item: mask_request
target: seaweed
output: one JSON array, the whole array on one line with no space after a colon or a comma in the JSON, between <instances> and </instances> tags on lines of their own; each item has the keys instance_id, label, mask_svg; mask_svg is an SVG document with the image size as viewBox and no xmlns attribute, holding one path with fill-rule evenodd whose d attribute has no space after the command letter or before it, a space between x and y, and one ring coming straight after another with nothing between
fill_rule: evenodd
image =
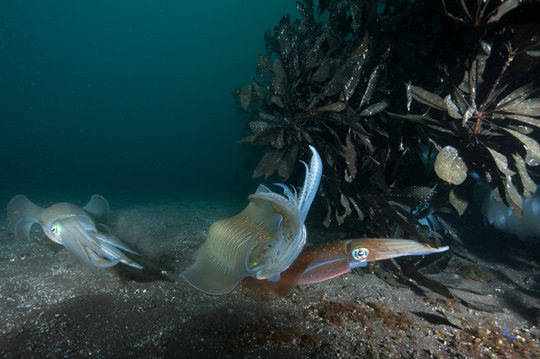
<instances>
[{"instance_id":1,"label":"seaweed","mask_svg":"<svg viewBox=\"0 0 540 359\"><path fill-rule=\"evenodd\" d=\"M298 164L310 145L316 147L325 163L318 204L322 224L352 226L367 236L390 237L412 236L424 242L439 238L434 226L427 221L436 211L454 207L460 216L465 212L472 188L471 177L481 177L519 215L520 200L536 190L534 167L540 154L535 127L540 127L540 101L538 97L539 69L540 27L535 19L526 14L540 9L539 1L518 2L436 1L372 1L330 0L320 1L316 10L312 0L297 0L297 7L301 17L292 23L288 15L283 17L277 26L263 34L267 53L258 55L257 75L252 83L232 92L246 130L239 144L267 149L253 172L253 177L278 175L283 181L302 174Z\"/></svg>"},{"instance_id":2,"label":"seaweed","mask_svg":"<svg viewBox=\"0 0 540 359\"><path fill-rule=\"evenodd\" d=\"M438 178L455 185L463 183L471 172L495 189L495 197L503 200L517 216L521 215L523 199L536 191L536 184L530 175L528 166L533 167L539 165L540 147L535 138L540 124L540 99L538 95L539 79L529 76L540 72L540 56L530 50L540 46L540 25L527 24L527 19L518 24L511 21L499 22L506 13L523 10L524 6L515 1L507 1L495 8L488 2L480 2L474 5L462 3L460 15L453 15L443 2L446 15L462 26L470 29L472 39L469 52L462 57L460 64L451 69L442 61L446 87L437 93L428 92L423 88L407 83L408 109L412 100L429 107L419 116L400 116L421 126L424 138L439 151L435 165ZM459 205L449 198L453 206L460 212ZM422 106L416 106L417 111L422 111Z\"/></svg>"}]
</instances>

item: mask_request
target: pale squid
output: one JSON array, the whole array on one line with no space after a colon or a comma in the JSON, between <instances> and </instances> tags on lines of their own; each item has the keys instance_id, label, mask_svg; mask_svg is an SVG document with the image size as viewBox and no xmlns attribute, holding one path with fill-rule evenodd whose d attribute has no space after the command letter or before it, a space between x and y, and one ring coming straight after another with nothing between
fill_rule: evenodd
<instances>
[{"instance_id":1,"label":"pale squid","mask_svg":"<svg viewBox=\"0 0 540 359\"><path fill-rule=\"evenodd\" d=\"M120 262L140 270L141 266L124 255L119 249L139 255L123 243L115 236L105 224L109 211L109 206L106 200L98 195L93 195L88 204L81 208L73 204L64 202L55 204L47 208L41 208L29 200L23 195L18 195L11 200L7 208L9 220L9 228L17 238L29 240L30 227L35 223L40 224L47 237L53 241L62 245L80 259L82 263L90 267L111 267Z\"/></svg>"},{"instance_id":2,"label":"pale squid","mask_svg":"<svg viewBox=\"0 0 540 359\"><path fill-rule=\"evenodd\" d=\"M291 187L280 185L285 191L285 195L274 193L264 186L260 185L256 192L248 197L250 204L236 216L213 223L208 232L206 240L194 255L195 262L179 276L186 280L192 286L208 294L220 295L231 292L242 279L246 277L276 281L280 279L280 273L286 270L301 252L306 241L306 230L304 222L319 185L322 173L322 163L319 155L314 147L310 146L312 155L309 167L305 162L306 172L305 181L299 192Z\"/></svg>"}]
</instances>

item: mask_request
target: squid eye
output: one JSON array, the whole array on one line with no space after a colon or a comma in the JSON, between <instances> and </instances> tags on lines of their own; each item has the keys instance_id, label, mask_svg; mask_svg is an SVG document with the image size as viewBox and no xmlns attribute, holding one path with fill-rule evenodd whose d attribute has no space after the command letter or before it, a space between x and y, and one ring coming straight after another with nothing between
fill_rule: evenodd
<instances>
[{"instance_id":1,"label":"squid eye","mask_svg":"<svg viewBox=\"0 0 540 359\"><path fill-rule=\"evenodd\" d=\"M359 261L364 260L369 254L369 250L366 248L357 248L353 250L351 254L354 259L354 260Z\"/></svg>"},{"instance_id":2,"label":"squid eye","mask_svg":"<svg viewBox=\"0 0 540 359\"><path fill-rule=\"evenodd\" d=\"M50 227L52 228L50 229L52 233L56 235L57 233L57 228L56 224L54 224Z\"/></svg>"}]
</instances>

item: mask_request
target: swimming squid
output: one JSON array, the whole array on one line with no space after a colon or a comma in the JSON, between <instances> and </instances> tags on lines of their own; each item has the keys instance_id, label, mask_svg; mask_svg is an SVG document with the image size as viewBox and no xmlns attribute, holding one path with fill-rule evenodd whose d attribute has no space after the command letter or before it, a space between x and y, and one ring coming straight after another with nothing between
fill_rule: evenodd
<instances>
[{"instance_id":1,"label":"swimming squid","mask_svg":"<svg viewBox=\"0 0 540 359\"><path fill-rule=\"evenodd\" d=\"M194 254L195 263L179 275L193 287L208 294L219 295L231 292L241 280L247 277L276 281L280 279L280 273L286 270L301 252L305 244L307 234L304 221L317 191L322 174L322 161L314 147L310 146L312 157L309 165L304 163L306 170L305 180L299 192L293 187L279 184L284 190L284 195L273 192L261 184L255 193L248 196L250 202L246 208L236 216L213 223L209 229L205 242Z\"/></svg>"},{"instance_id":2,"label":"swimming squid","mask_svg":"<svg viewBox=\"0 0 540 359\"><path fill-rule=\"evenodd\" d=\"M139 255L118 239L105 224L109 211L109 206L106 200L98 195L93 195L88 204L81 208L73 204L64 202L55 204L47 208L42 208L36 205L23 195L18 195L9 202L7 209L9 220L9 229L20 239L30 240L29 234L32 224L38 223L48 238L64 247L79 258L84 264L90 267L110 267L115 265L119 262L138 269L143 267L124 255L120 250Z\"/></svg>"},{"instance_id":3,"label":"swimming squid","mask_svg":"<svg viewBox=\"0 0 540 359\"><path fill-rule=\"evenodd\" d=\"M253 280L247 277L246 284L253 289L277 296L287 296L298 285L315 283L330 279L348 272L355 268L367 266L368 262L412 255L418 256L442 252L448 250L448 246L437 248L432 247L414 240L402 239L386 239L362 238L336 241L314 246L306 247L288 269L282 273L279 281L273 282L262 280Z\"/></svg>"}]
</instances>

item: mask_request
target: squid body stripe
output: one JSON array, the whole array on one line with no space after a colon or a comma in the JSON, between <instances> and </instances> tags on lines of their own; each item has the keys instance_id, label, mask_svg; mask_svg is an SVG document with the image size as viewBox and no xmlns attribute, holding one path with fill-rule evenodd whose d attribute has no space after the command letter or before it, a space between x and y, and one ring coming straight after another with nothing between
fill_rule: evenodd
<instances>
[{"instance_id":1,"label":"squid body stripe","mask_svg":"<svg viewBox=\"0 0 540 359\"><path fill-rule=\"evenodd\" d=\"M214 247L216 253L212 255L212 259L219 263L219 267L229 272L235 268L236 268L239 262L237 255L243 247L252 242L258 243L268 237L257 225L255 221L253 221L248 218L247 220L239 220L227 221L218 225L217 230L221 240Z\"/></svg>"}]
</instances>

